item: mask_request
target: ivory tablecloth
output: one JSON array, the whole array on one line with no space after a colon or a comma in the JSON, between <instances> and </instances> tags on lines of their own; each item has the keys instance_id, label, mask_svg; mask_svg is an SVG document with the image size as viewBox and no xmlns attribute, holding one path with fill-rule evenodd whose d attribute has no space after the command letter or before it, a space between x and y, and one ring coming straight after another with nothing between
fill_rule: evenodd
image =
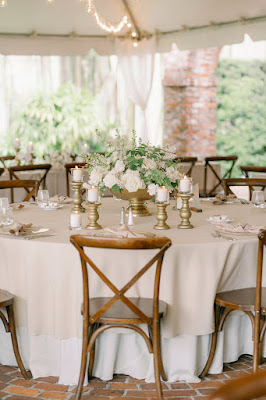
<instances>
[{"instance_id":1,"label":"ivory tablecloth","mask_svg":"<svg viewBox=\"0 0 266 400\"><path fill-rule=\"evenodd\" d=\"M165 256L162 276L160 298L169 304L168 313L163 322L162 333L164 340L164 354L169 380L183 379L195 380L201 369L207 356L208 336L213 330L213 303L216 292L254 285L257 250L257 236L238 236L239 241L231 242L221 239L215 239L210 235L214 227L205 219L214 214L226 214L237 221L248 222L257 225L266 224L266 211L247 205L237 204L216 206L202 202L203 213L193 213L191 220L196 228L189 230L178 230L176 227L179 221L178 212L172 210L173 203L168 207L170 230L162 232L154 231L152 227L155 223L155 205L149 205L153 215L145 218L136 218L133 230L150 231L170 237L174 243ZM68 220L71 206L55 211L40 210L36 205L27 205L23 210L13 212L17 221L55 229L56 236L29 241L0 236L0 274L1 288L8 290L16 295L16 316L24 351L24 355L35 377L43 375L59 375L61 383L75 383L78 375L79 355L82 320L80 314L81 294L81 268L77 251L69 242L69 236L74 233L68 230ZM111 339L114 353L110 354L109 365L100 350L94 373L105 379L110 378L113 372L127 373L138 378L153 379L152 364L143 342L133 334L123 334L120 340L120 352L116 353L117 335L112 334L102 335L102 348L106 352L109 347L107 343ZM140 250L134 254L130 250L114 255L115 250L94 250L91 257L118 286L129 280L129 276L145 263L145 257ZM105 227L119 224L121 207L127 205L122 201L111 199L103 199L99 222ZM250 340L245 338L249 326L243 317L237 317L232 324L232 329L236 329L236 335L239 329L237 324L241 323L248 327L243 330L242 339L246 345L237 346L236 354L229 350L229 358L238 356L244 348L250 350ZM135 289L131 291L131 295L152 296L152 287L150 275L143 277ZM91 296L109 295L91 275L93 282L91 289ZM9 363L10 355L0 355L0 362ZM222 351L221 346L219 359L215 371L221 369ZM83 214L83 225L87 223L85 214ZM78 233L88 233L84 229ZM232 344L236 336L229 341Z\"/></svg>"}]
</instances>

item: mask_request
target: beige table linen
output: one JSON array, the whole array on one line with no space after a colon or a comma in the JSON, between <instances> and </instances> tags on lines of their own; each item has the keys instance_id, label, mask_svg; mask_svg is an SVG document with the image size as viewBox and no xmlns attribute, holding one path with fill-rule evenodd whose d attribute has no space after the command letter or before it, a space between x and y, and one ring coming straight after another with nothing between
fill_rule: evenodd
<instances>
[{"instance_id":1,"label":"beige table linen","mask_svg":"<svg viewBox=\"0 0 266 400\"><path fill-rule=\"evenodd\" d=\"M173 245L165 255L161 286L160 298L169 304L168 312L163 324L162 332L165 337L173 337L179 334L204 335L213 332L213 302L216 292L247 286L252 286L255 282L255 267L257 251L257 237L241 236L238 241L232 242L222 239L216 239L211 236L214 227L205 219L217 213L217 207L202 202L203 213L193 213L191 220L195 227L191 230L177 230L179 219L178 212L172 210L172 204L168 207L170 230L159 233L152 228L155 223L155 205L149 204L153 216L134 219L135 225L132 230L141 231L148 231L167 236L172 239ZM56 236L28 241L0 236L0 252L1 256L0 269L1 288L8 290L16 295L16 310L18 326L27 327L30 335L51 335L57 338L81 337L81 321L79 313L81 300L81 268L77 252L69 242L70 235L75 233L88 234L85 230L77 232L68 230L68 222L71 206L65 204L62 209L53 211L43 210L34 205L29 205L15 213L16 220L23 223L33 222L34 225L51 228L56 231ZM94 249L89 251L92 258L118 286L122 286L137 269L143 265L148 257L144 257L143 252L126 251L114 254L115 250L102 250ZM225 214L239 222L246 222L255 225L262 225L262 219L266 220L266 211L249 205L235 204L219 206L219 213ZM104 228L120 224L120 208L127 203L112 199L103 199L99 221ZM130 295L152 296L152 286L149 274L140 281L136 289L132 289ZM93 280L91 296L108 296L109 292L100 288L100 283ZM83 213L83 227L87 222L87 216Z\"/></svg>"}]
</instances>

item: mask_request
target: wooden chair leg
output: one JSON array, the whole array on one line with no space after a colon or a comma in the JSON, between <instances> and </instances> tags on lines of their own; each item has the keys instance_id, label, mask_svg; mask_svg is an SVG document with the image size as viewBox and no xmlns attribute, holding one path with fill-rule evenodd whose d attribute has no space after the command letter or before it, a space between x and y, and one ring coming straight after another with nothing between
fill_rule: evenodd
<instances>
[{"instance_id":1,"label":"wooden chair leg","mask_svg":"<svg viewBox=\"0 0 266 400\"><path fill-rule=\"evenodd\" d=\"M163 400L163 396L160 378L160 345L159 340L160 342L159 331L159 321L155 321L157 322L153 325L152 331L153 335L153 344L154 366L155 382L157 394L158 399Z\"/></svg>"},{"instance_id":2,"label":"wooden chair leg","mask_svg":"<svg viewBox=\"0 0 266 400\"><path fill-rule=\"evenodd\" d=\"M163 380L163 381L167 381L167 379L164 368L162 360L161 347L161 335L160 322L162 321L159 321L159 359L160 373Z\"/></svg>"},{"instance_id":3,"label":"wooden chair leg","mask_svg":"<svg viewBox=\"0 0 266 400\"><path fill-rule=\"evenodd\" d=\"M88 337L88 323L87 321L83 321L83 330L82 349L82 355L81 362L79 379L76 394L75 396L75 400L80 400L82 393L87 363L87 357Z\"/></svg>"},{"instance_id":4,"label":"wooden chair leg","mask_svg":"<svg viewBox=\"0 0 266 400\"><path fill-rule=\"evenodd\" d=\"M31 379L31 377L32 377L30 372L28 373L25 368L21 358L18 346L16 331L15 321L14 314L13 304L10 305L6 307L8 316L10 330L12 343L13 349L17 363L24 378L27 379Z\"/></svg>"},{"instance_id":5,"label":"wooden chair leg","mask_svg":"<svg viewBox=\"0 0 266 400\"><path fill-rule=\"evenodd\" d=\"M88 380L92 378L93 367L94 365L95 353L96 339L93 344L93 346L90 352L89 358L88 375ZM90 339L90 338L94 332L98 327L98 324L93 324L90 328L90 333L88 343Z\"/></svg>"},{"instance_id":6,"label":"wooden chair leg","mask_svg":"<svg viewBox=\"0 0 266 400\"><path fill-rule=\"evenodd\" d=\"M212 335L212 339L210 351L208 359L204 368L199 377L202 378L206 376L212 363L214 356L216 348L217 341L217 337L218 333L216 330Z\"/></svg>"}]
</instances>

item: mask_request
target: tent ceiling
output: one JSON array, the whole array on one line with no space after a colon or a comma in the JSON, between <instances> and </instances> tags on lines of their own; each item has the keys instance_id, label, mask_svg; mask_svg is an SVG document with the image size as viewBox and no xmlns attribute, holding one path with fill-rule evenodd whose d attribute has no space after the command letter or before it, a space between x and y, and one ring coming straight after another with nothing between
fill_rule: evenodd
<instances>
[{"instance_id":1,"label":"tent ceiling","mask_svg":"<svg viewBox=\"0 0 266 400\"><path fill-rule=\"evenodd\" d=\"M266 0L225 0L221 1L209 0L125 0L129 6L141 32L152 34L157 34L157 51L168 51L174 41L180 49L216 46L241 42L245 33L249 33L254 40L261 40L266 39ZM85 4L76 0L55 0L54 6L48 6L45 0L8 0L8 6L0 9L0 54L18 54L61 55L86 54L92 46L101 54L110 54L115 53L115 37L109 36L97 26L93 17L86 12ZM118 22L126 12L123 0L95 0L98 11L108 20L114 23ZM120 35L128 34L128 29L124 28Z\"/></svg>"}]
</instances>

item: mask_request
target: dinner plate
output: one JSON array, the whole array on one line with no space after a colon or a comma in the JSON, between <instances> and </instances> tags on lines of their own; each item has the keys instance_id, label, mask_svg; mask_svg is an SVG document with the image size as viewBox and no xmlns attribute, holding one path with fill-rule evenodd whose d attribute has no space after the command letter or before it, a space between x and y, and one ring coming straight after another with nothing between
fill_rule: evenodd
<instances>
[{"instance_id":1,"label":"dinner plate","mask_svg":"<svg viewBox=\"0 0 266 400\"><path fill-rule=\"evenodd\" d=\"M218 215L216 216L212 216L206 219L209 222L231 222L235 219L228 218L230 217L225 218L221 218L223 217Z\"/></svg>"},{"instance_id":2,"label":"dinner plate","mask_svg":"<svg viewBox=\"0 0 266 400\"><path fill-rule=\"evenodd\" d=\"M60 205L60 204L56 206L53 206L39 207L44 210L57 210L63 208L63 205Z\"/></svg>"},{"instance_id":3,"label":"dinner plate","mask_svg":"<svg viewBox=\"0 0 266 400\"><path fill-rule=\"evenodd\" d=\"M118 236L110 232L98 232L94 233L91 233L87 235L90 236L97 237L114 238L119 238L121 239L123 237L118 237ZM151 232L137 231L135 231L131 233L141 234L147 238L152 238L156 236L157 235Z\"/></svg>"},{"instance_id":4,"label":"dinner plate","mask_svg":"<svg viewBox=\"0 0 266 400\"><path fill-rule=\"evenodd\" d=\"M12 225L8 226L0 227L0 234L7 235L12 237L16 237L35 236L40 236L40 238L42 234L52 234L55 232L51 229L38 226L34 226L25 229L25 232L21 233L18 235L12 234L9 232L12 227Z\"/></svg>"}]
</instances>

